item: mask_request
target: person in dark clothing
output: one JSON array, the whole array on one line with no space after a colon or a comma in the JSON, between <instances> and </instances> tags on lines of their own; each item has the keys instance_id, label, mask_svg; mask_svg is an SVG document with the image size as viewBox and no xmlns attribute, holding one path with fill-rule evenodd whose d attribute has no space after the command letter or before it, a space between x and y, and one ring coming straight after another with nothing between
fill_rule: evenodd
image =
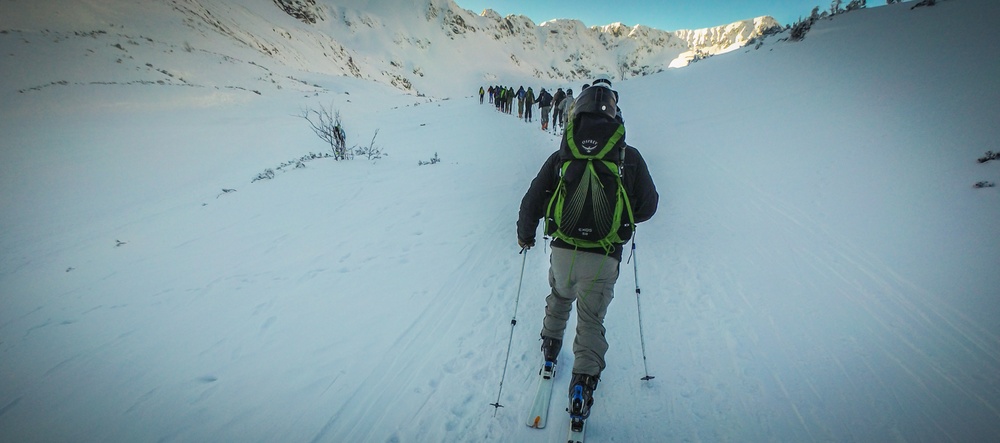
<instances>
[{"instance_id":1,"label":"person in dark clothing","mask_svg":"<svg viewBox=\"0 0 1000 443\"><path fill-rule=\"evenodd\" d=\"M507 89L506 102L506 109L508 114L513 114L513 105L516 93L512 86Z\"/></svg>"},{"instance_id":2,"label":"person in dark clothing","mask_svg":"<svg viewBox=\"0 0 1000 443\"><path fill-rule=\"evenodd\" d=\"M532 108L536 100L534 93L530 86L525 93L524 102L524 118L525 122L532 122Z\"/></svg>"},{"instance_id":3,"label":"person in dark clothing","mask_svg":"<svg viewBox=\"0 0 1000 443\"><path fill-rule=\"evenodd\" d=\"M553 96L553 110L552 125L554 129L558 126L561 126L562 114L562 109L561 105L563 100L566 98L566 94L562 88L558 88L556 92Z\"/></svg>"},{"instance_id":4,"label":"person in dark clothing","mask_svg":"<svg viewBox=\"0 0 1000 443\"><path fill-rule=\"evenodd\" d=\"M574 246L559 238L552 239L549 276L550 293L546 298L545 314L541 331L543 355L546 361L554 362L560 350L567 322L575 301L578 321L573 345L574 359L571 393L577 385L581 387L586 399L586 411L582 414L587 415L593 402L592 394L606 365L605 358L608 346L605 336L604 318L612 298L625 243L631 238L633 226L620 241L609 248L583 248ZM519 246L526 250L534 246L539 219L544 218L556 190L562 163L566 160L564 151L569 133L564 134L561 149L550 155L530 185L521 202L517 224L517 238ZM626 144L623 137L619 143L625 148L621 166L623 186L632 209L634 223L640 223L648 220L656 213L659 197L645 161L637 149ZM581 93L572 123L575 130L589 124L619 127L615 119L617 104L609 83ZM594 99L603 88L600 101Z\"/></svg>"},{"instance_id":5,"label":"person in dark clothing","mask_svg":"<svg viewBox=\"0 0 1000 443\"><path fill-rule=\"evenodd\" d=\"M515 95L517 100L518 110L518 118L523 118L524 108L524 103L526 92L523 86L520 86Z\"/></svg>"},{"instance_id":6,"label":"person in dark clothing","mask_svg":"<svg viewBox=\"0 0 1000 443\"><path fill-rule=\"evenodd\" d=\"M542 88L538 97L538 104L541 116L541 130L548 130L549 114L552 104L553 97L543 88Z\"/></svg>"}]
</instances>

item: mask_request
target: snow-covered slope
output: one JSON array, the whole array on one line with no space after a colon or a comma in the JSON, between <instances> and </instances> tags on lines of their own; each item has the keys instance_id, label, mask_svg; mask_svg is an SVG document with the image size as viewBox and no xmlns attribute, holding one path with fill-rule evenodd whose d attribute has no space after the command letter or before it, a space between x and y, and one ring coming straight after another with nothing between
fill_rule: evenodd
<instances>
[{"instance_id":1,"label":"snow-covered slope","mask_svg":"<svg viewBox=\"0 0 1000 443\"><path fill-rule=\"evenodd\" d=\"M751 38L778 25L770 16L697 31L667 32L639 26L629 29L620 24L590 28L575 20L559 20L536 25L524 16L501 17L495 13L476 15L457 6L452 0L398 1L248 1L215 0L77 1L56 0L43 3L5 3L0 29L9 31L40 32L64 44L58 49L73 56L121 60L115 77L127 76L132 81L149 80L183 85L210 86L198 80L211 74L175 65L175 51L217 59L217 64L253 74L253 78L226 78L224 86L262 93L281 87L313 90L315 85L301 85L301 71L360 78L387 84L411 93L441 97L459 97L484 84L542 79L581 80L599 71L624 79L661 71L672 64L685 65L693 54L718 54L743 45ZM160 51L153 68L132 58L139 45L153 46ZM90 72L79 81L107 82ZM440 60L458 60L462 76L454 76L457 66ZM31 83L22 88L41 87L47 83ZM86 45L88 53L73 52ZM183 69L184 77L169 75Z\"/></svg>"},{"instance_id":2,"label":"snow-covered slope","mask_svg":"<svg viewBox=\"0 0 1000 443\"><path fill-rule=\"evenodd\" d=\"M155 8L191 8L208 2L138 2L135 9L101 10L103 2L74 2L79 21L108 25L107 33L77 35L49 16L35 30L0 26L0 397L0 441L291 441L296 442L561 441L566 427L557 421L541 432L523 425L539 361L538 332L547 286L547 251L544 245L518 256L513 227L520 197L558 139L467 96L446 101L415 97L383 84L327 72L267 61L250 36L264 34L253 11L274 5L264 0L229 7L248 37L240 50L205 22L161 22ZM662 196L659 214L639 229L636 258L651 382L643 382L632 263L626 263L606 322L611 347L587 436L596 441L989 441L1000 434L1000 237L1000 192L972 184L1000 181L1000 161L975 161L997 147L1000 59L988 57L1000 8L993 0L950 0L911 10L912 1L820 20L799 44L774 40L675 70L618 83L630 141L644 153ZM325 148L297 115L305 108L332 105L341 111L351 144L382 146L388 156L374 162L317 160L251 184L261 171ZM480 75L462 53L413 52L407 62L453 66L453 77ZM571 374L559 373L552 417L563 415L560 395ZM512 319L516 316L507 379L499 390ZM534 80L535 87L575 87L579 84ZM273 80L274 87L254 93L252 85ZM285 29L306 25L289 16ZM418 166L436 155L441 163Z\"/></svg>"}]
</instances>

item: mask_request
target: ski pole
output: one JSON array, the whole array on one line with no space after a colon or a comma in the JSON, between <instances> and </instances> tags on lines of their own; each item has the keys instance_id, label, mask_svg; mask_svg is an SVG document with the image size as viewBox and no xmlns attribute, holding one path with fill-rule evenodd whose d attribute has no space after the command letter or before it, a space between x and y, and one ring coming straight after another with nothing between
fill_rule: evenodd
<instances>
[{"instance_id":1,"label":"ski pole","mask_svg":"<svg viewBox=\"0 0 1000 443\"><path fill-rule=\"evenodd\" d=\"M524 272L528 248L522 248L521 253L523 256L518 288L515 300L514 312L511 321L511 327L509 340L503 369L501 377L497 399L495 403L489 404L495 408L494 417L496 416L499 408L504 407L499 403L501 396L506 372L509 360L513 336L514 327L517 322L516 318L523 281Z\"/></svg>"},{"instance_id":2,"label":"ski pole","mask_svg":"<svg viewBox=\"0 0 1000 443\"><path fill-rule=\"evenodd\" d=\"M636 250L635 235L633 232L631 251L634 269L636 302L638 317L638 322L642 355L643 364L645 375L641 380L648 381L656 377L649 375L647 363L646 350L642 325L642 319L640 299L641 290L638 281L637 257L635 254Z\"/></svg>"}]
</instances>

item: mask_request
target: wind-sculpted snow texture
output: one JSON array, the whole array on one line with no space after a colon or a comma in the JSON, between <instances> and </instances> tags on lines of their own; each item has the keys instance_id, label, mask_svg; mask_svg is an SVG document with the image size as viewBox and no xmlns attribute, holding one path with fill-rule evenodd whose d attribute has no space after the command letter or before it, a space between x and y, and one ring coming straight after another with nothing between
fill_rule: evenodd
<instances>
[{"instance_id":1,"label":"wind-sculpted snow texture","mask_svg":"<svg viewBox=\"0 0 1000 443\"><path fill-rule=\"evenodd\" d=\"M559 139L477 101L483 71L460 40L404 31L364 44L369 26L398 25L369 1L316 2L323 19L307 25L264 0L246 5L223 1L122 3L65 1L52 17L23 2L0 2L0 364L0 441L564 442L566 369L557 374L549 426L540 431L524 425L541 361L538 334L547 288L548 247L543 243L519 256L513 227L521 196ZM624 263L606 323L611 347L587 432L589 441L990 441L1000 434L1000 237L1000 190L972 184L1000 181L1000 162L976 160L997 148L1000 59L991 56L1000 6L992 0L950 0L911 10L908 2L818 20L801 43L770 38L758 49L744 48L675 70L616 83L631 143L642 150L661 194L660 212L638 228L636 256L650 380L644 383L632 263ZM326 148L299 116L304 108L332 105L341 112L350 145L367 145L374 132L387 155L377 161L317 159L251 184L255 173ZM420 91L467 88L449 99L414 96L376 79L380 47L399 48L400 73L424 66ZM303 29L341 23L348 16L356 41L306 33ZM517 319L499 410L494 409L513 316ZM578 88L580 81L542 77L524 86ZM350 58L362 75L339 76ZM571 368L573 357L566 345L559 366ZM260 38L280 27L290 37Z\"/></svg>"}]
</instances>

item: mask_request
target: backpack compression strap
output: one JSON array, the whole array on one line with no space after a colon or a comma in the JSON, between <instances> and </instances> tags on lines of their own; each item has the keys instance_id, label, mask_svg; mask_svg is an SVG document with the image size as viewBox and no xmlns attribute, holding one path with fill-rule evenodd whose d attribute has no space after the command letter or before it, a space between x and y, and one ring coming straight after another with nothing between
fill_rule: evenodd
<instances>
[{"instance_id":1,"label":"backpack compression strap","mask_svg":"<svg viewBox=\"0 0 1000 443\"><path fill-rule=\"evenodd\" d=\"M565 220L562 205L557 202L562 202L566 197L566 186L562 178L569 166L570 161L565 161L559 171L559 181L547 207L545 219L546 232L550 232L550 222L555 222L556 226L551 235L568 243L578 248L599 248L604 250L607 256L615 249L616 244L623 243L616 230L608 233L606 237L596 241L587 241L572 237L563 232L561 227ZM602 164L611 172L616 174L618 202L611 215L613 219L612 224L621 227L623 221L621 219L623 211L627 217L630 228L634 233L635 227L634 214L619 170L613 162L602 160L597 161ZM590 176L588 179L593 179L597 173L592 159L588 159L584 174ZM570 220L571 224L576 222Z\"/></svg>"}]
</instances>

